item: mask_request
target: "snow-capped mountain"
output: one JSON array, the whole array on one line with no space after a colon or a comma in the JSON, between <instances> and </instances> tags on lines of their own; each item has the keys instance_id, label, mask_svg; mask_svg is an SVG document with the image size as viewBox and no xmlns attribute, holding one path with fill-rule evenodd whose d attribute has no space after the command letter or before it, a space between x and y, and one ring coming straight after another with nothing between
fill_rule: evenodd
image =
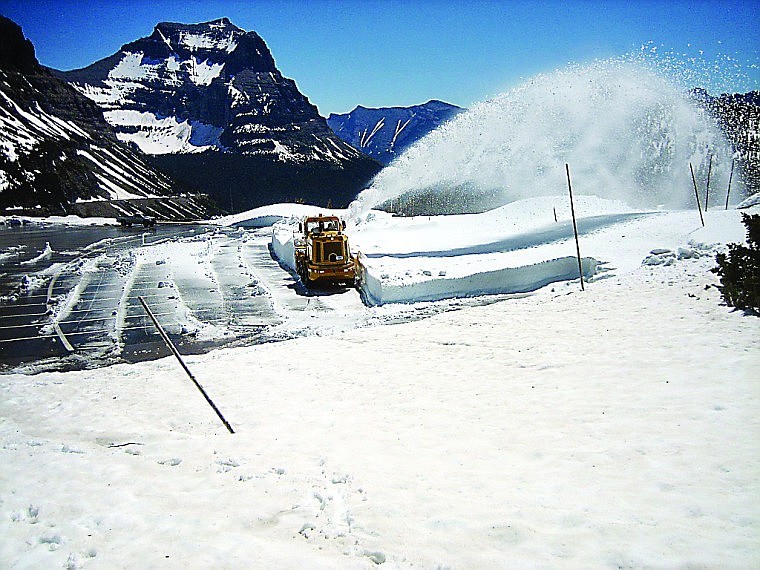
<instances>
[{"instance_id":1,"label":"snow-capped mountain","mask_svg":"<svg viewBox=\"0 0 760 570\"><path fill-rule=\"evenodd\" d=\"M116 53L85 68L61 73L75 88L98 104L120 140L136 145L172 173L212 193L226 207L238 209L272 202L285 197L340 202L351 199L380 166L336 136L306 97L300 93L294 81L281 75L264 40L254 31L246 32L224 18L200 24L158 23L151 35L125 45ZM197 176L199 168L208 170Z\"/></svg>"},{"instance_id":2,"label":"snow-capped mountain","mask_svg":"<svg viewBox=\"0 0 760 570\"><path fill-rule=\"evenodd\" d=\"M357 149L387 165L396 157L415 142L460 112L465 109L440 101L432 100L424 104L408 107L369 108L358 106L348 114L331 114L327 120L328 124L337 135Z\"/></svg>"},{"instance_id":3,"label":"snow-capped mountain","mask_svg":"<svg viewBox=\"0 0 760 570\"><path fill-rule=\"evenodd\" d=\"M173 181L144 162L137 152L117 140L97 106L39 64L30 41L24 38L21 28L12 21L0 16L0 207L15 212L38 213L69 213L111 215L140 211L164 218L197 218L207 212L194 197L168 197L175 193Z\"/></svg>"}]
</instances>

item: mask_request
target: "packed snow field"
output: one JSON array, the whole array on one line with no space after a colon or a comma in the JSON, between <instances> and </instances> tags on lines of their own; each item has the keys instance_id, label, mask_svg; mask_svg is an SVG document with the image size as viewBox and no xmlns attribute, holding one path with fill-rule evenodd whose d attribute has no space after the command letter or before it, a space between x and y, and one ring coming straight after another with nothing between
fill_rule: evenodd
<instances>
[{"instance_id":1,"label":"packed snow field","mask_svg":"<svg viewBox=\"0 0 760 570\"><path fill-rule=\"evenodd\" d=\"M237 568L537 568L701 567L752 568L760 566L760 409L758 381L760 330L757 318L722 305L710 268L724 244L745 239L739 210L709 210L703 229L696 211L636 212L619 203L588 197L578 198L580 247L589 284L580 291L567 202L546 196L475 216L394 218L375 211L356 219L348 232L365 265L362 305L353 291L305 298L284 283L293 276L268 257L283 281L265 296L272 315L288 315L299 338L185 357L188 365L236 431L230 435L172 358L63 373L0 376L0 566L21 568L204 567ZM255 225L251 219L284 218L274 229L226 231L232 271L259 267L257 260L239 268L242 240L271 240L273 250L287 268L295 209L283 207L221 222ZM165 259L187 268L189 278L204 280L202 270L191 275L196 254L182 258L170 242L140 253L147 267ZM420 309L430 318L374 327L357 325L356 314L412 315ZM492 302L419 301L485 293ZM202 254L214 248L201 239L184 244ZM570 259L577 273L569 275L562 259ZM519 270L519 287L506 281ZM299 301L297 311L277 309ZM450 311L424 310L437 304Z\"/></svg>"}]
</instances>

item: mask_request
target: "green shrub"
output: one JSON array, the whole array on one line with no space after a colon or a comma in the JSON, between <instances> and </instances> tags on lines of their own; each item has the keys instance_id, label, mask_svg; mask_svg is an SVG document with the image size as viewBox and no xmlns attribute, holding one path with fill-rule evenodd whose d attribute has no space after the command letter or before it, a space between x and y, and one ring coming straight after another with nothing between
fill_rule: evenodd
<instances>
[{"instance_id":1,"label":"green shrub","mask_svg":"<svg viewBox=\"0 0 760 570\"><path fill-rule=\"evenodd\" d=\"M718 287L725 302L729 305L741 309L751 309L760 312L760 214L748 215L743 213L742 220L747 229L747 246L734 243L728 244L728 253L718 253L716 257L718 267L711 270L721 278L721 283Z\"/></svg>"}]
</instances>

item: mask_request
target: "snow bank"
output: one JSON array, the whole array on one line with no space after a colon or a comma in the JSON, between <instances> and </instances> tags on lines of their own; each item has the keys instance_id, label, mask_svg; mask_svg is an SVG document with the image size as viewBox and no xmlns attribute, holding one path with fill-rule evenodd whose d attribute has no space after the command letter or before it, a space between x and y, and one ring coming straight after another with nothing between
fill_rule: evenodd
<instances>
[{"instance_id":1,"label":"snow bank","mask_svg":"<svg viewBox=\"0 0 760 570\"><path fill-rule=\"evenodd\" d=\"M279 222L273 226L271 243L272 247L272 252L281 264L283 264L294 272L295 270L294 245L295 233L297 229L297 222L293 220Z\"/></svg>"},{"instance_id":2,"label":"snow bank","mask_svg":"<svg viewBox=\"0 0 760 570\"><path fill-rule=\"evenodd\" d=\"M46 242L45 247L42 252L41 252L35 257L25 261L21 261L19 265L33 265L42 261L48 259L53 255L53 251L49 243L50 242Z\"/></svg>"},{"instance_id":3,"label":"snow bank","mask_svg":"<svg viewBox=\"0 0 760 570\"><path fill-rule=\"evenodd\" d=\"M548 196L521 200L482 214L446 216L397 217L375 210L355 219L347 231L352 250L358 253L361 266L359 284L365 302L371 305L428 301L492 294L534 291L551 283L578 279L578 268L570 207L566 196ZM743 241L744 235L737 210L713 210L705 213L706 226L702 228L696 211L633 211L623 203L591 196L579 196L575 202L584 279L592 278L600 271L629 271L639 266L654 248L665 248L674 252L680 247L708 252L718 244ZM293 218L273 225L272 250L283 264L294 270L293 233L296 227ZM313 215L316 209L305 207L302 211Z\"/></svg>"},{"instance_id":4,"label":"snow bank","mask_svg":"<svg viewBox=\"0 0 760 570\"><path fill-rule=\"evenodd\" d=\"M250 228L268 227L283 219L300 218L310 215L322 214L343 216L345 210L338 210L302 204L281 203L259 207L245 212L226 216L212 221L217 225Z\"/></svg>"},{"instance_id":5,"label":"snow bank","mask_svg":"<svg viewBox=\"0 0 760 570\"><path fill-rule=\"evenodd\" d=\"M760 205L760 193L757 193L751 196L750 196L736 206L738 210L739 209L746 209L751 207Z\"/></svg>"},{"instance_id":6,"label":"snow bank","mask_svg":"<svg viewBox=\"0 0 760 570\"><path fill-rule=\"evenodd\" d=\"M66 225L112 225L116 224L115 218L109 217L87 217L85 218L74 215L69 215L65 216L52 216L41 218L29 218L36 223L46 223Z\"/></svg>"},{"instance_id":7,"label":"snow bank","mask_svg":"<svg viewBox=\"0 0 760 570\"><path fill-rule=\"evenodd\" d=\"M371 305L381 305L389 303L405 303L469 297L489 294L530 292L557 281L578 279L578 264L576 256L545 261L530 265L505 268L493 271L475 272L469 275L448 278L445 271L441 271L436 277L430 271L423 271L421 280L395 280L387 274L378 275L370 269L366 269L366 258L362 257L361 261L365 268L361 278L361 288L365 301ZM582 258L584 279L594 275L599 262L591 258Z\"/></svg>"}]
</instances>

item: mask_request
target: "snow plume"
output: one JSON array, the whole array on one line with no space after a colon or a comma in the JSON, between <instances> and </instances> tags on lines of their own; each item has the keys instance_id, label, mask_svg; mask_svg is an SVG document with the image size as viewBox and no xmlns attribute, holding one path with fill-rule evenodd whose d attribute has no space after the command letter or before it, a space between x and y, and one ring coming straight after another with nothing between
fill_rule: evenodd
<instances>
[{"instance_id":1,"label":"snow plume","mask_svg":"<svg viewBox=\"0 0 760 570\"><path fill-rule=\"evenodd\" d=\"M566 193L565 162L570 165L574 191L580 194L593 194L607 199L622 200L634 207L693 207L695 198L688 163L693 164L702 197L711 154L711 188L726 188L732 158L730 146L708 113L691 101L686 91L655 65L631 57L582 65L573 65L551 73L538 75L504 94L479 104L423 138L375 177L372 186L361 194L351 208L357 214L399 197L473 194L487 197L487 209L527 197ZM711 192L716 204L724 197Z\"/></svg>"}]
</instances>

